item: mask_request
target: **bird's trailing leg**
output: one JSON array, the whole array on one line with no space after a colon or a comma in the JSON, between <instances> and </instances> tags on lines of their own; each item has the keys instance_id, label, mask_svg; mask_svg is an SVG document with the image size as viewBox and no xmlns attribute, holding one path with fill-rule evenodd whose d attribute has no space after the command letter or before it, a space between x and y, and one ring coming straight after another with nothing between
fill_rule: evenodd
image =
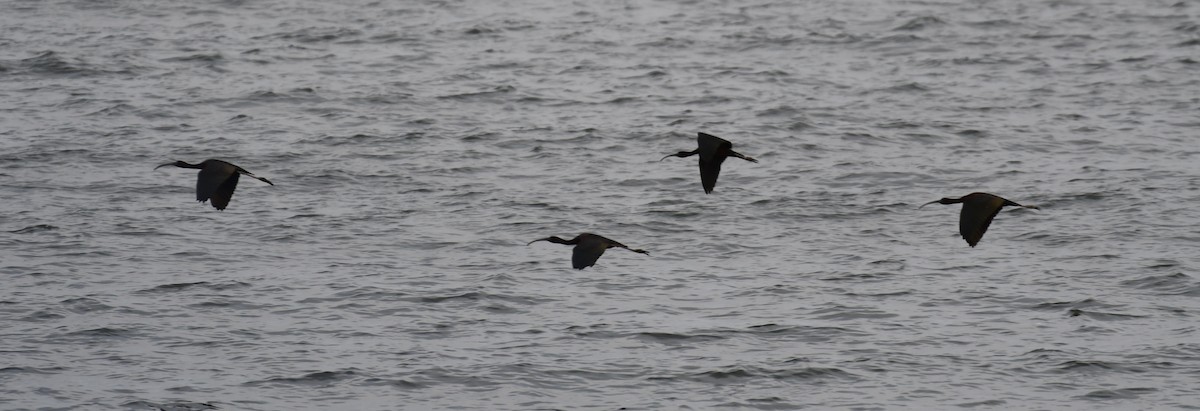
<instances>
[{"instance_id":1,"label":"bird's trailing leg","mask_svg":"<svg viewBox=\"0 0 1200 411\"><path fill-rule=\"evenodd\" d=\"M273 186L274 184L270 181L268 179L254 175L244 170L239 170L239 173L250 177L255 178L268 184Z\"/></svg>"},{"instance_id":2,"label":"bird's trailing leg","mask_svg":"<svg viewBox=\"0 0 1200 411\"><path fill-rule=\"evenodd\" d=\"M751 157L747 156L744 155L735 151L730 150L728 155L732 156L748 161L756 163L759 161Z\"/></svg>"},{"instance_id":3,"label":"bird's trailing leg","mask_svg":"<svg viewBox=\"0 0 1200 411\"><path fill-rule=\"evenodd\" d=\"M634 249L627 247L622 246L621 248L624 248L630 251L647 255L649 255L649 252L641 249Z\"/></svg>"},{"instance_id":4,"label":"bird's trailing leg","mask_svg":"<svg viewBox=\"0 0 1200 411\"><path fill-rule=\"evenodd\" d=\"M1035 205L1022 205L1007 199L1006 198L1004 206L1010 206L1026 208L1038 210L1041 208Z\"/></svg>"}]
</instances>

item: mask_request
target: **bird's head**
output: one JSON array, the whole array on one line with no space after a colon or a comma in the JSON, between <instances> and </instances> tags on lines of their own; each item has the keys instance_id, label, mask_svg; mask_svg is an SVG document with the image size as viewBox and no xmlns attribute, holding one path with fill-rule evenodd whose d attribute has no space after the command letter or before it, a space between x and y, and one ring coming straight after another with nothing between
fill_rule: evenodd
<instances>
[{"instance_id":1,"label":"bird's head","mask_svg":"<svg viewBox=\"0 0 1200 411\"><path fill-rule=\"evenodd\" d=\"M679 157L683 158L691 156L699 153L699 149L692 151L680 151L674 154L670 154L663 157L660 162L670 157Z\"/></svg>"},{"instance_id":2,"label":"bird's head","mask_svg":"<svg viewBox=\"0 0 1200 411\"><path fill-rule=\"evenodd\" d=\"M937 200L926 203L918 207L919 209L927 205L936 203L941 204L950 204L961 203L962 201L961 199L949 198L943 198L938 200Z\"/></svg>"},{"instance_id":3,"label":"bird's head","mask_svg":"<svg viewBox=\"0 0 1200 411\"><path fill-rule=\"evenodd\" d=\"M155 170L162 167L168 166L185 167L189 165L189 164L183 161L176 161L168 163L167 163L159 165L160 166L155 167Z\"/></svg>"},{"instance_id":4,"label":"bird's head","mask_svg":"<svg viewBox=\"0 0 1200 411\"><path fill-rule=\"evenodd\" d=\"M575 244L571 241L565 240L559 237L555 236L539 239L527 243L527 246L535 242L542 241L546 241L559 244L566 244L568 245Z\"/></svg>"}]
</instances>

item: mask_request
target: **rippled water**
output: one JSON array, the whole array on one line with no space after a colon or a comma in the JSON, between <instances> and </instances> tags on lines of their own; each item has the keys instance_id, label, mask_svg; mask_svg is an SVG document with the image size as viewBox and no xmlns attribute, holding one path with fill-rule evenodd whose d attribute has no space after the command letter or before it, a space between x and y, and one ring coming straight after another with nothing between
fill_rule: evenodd
<instances>
[{"instance_id":1,"label":"rippled water","mask_svg":"<svg viewBox=\"0 0 1200 411\"><path fill-rule=\"evenodd\" d=\"M280 410L285 409L1200 409L1200 366L1197 202L1200 198L1200 19L1191 1L815 1L811 2L629 1L246 2L0 1L0 310L0 409ZM195 170L152 167L171 160L227 159L277 184L244 179L225 212L194 202ZM977 248L969 248L957 233L958 206L916 205L981 190L1043 208L1002 212ZM694 146L698 130L724 137L759 164L730 159L712 195L701 190L695 159L658 158ZM586 271L570 269L570 248L531 239L596 232L652 254L612 250Z\"/></svg>"}]
</instances>

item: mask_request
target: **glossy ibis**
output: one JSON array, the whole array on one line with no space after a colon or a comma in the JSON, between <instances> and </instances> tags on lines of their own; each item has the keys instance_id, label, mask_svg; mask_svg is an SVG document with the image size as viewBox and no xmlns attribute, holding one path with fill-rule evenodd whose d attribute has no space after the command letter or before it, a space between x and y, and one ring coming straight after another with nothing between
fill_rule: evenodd
<instances>
[{"instance_id":1,"label":"glossy ibis","mask_svg":"<svg viewBox=\"0 0 1200 411\"><path fill-rule=\"evenodd\" d=\"M154 170L167 166L174 166L182 168L200 169L196 188L197 200L201 203L211 199L211 205L218 210L224 210L228 204L235 190L240 175L244 174L262 181L271 185L275 185L265 178L259 177L236 165L221 160L209 159L197 164L192 164L182 161L177 161L156 166Z\"/></svg>"},{"instance_id":2,"label":"glossy ibis","mask_svg":"<svg viewBox=\"0 0 1200 411\"><path fill-rule=\"evenodd\" d=\"M977 192L958 198L944 198L921 205L918 209L932 203L947 204L963 203L960 218L960 234L971 247L975 247L986 231L995 216L1006 206L1014 206L1035 209L1040 209L1036 206L1030 205L1022 205L992 194Z\"/></svg>"},{"instance_id":3,"label":"glossy ibis","mask_svg":"<svg viewBox=\"0 0 1200 411\"><path fill-rule=\"evenodd\" d=\"M671 156L682 157L687 157L698 154L700 155L699 166L703 187L707 195L713 191L723 162L730 156L757 163L756 159L744 155L732 150L732 143L726 140L700 131L697 138L698 148L692 151L683 151L663 157L660 162Z\"/></svg>"},{"instance_id":4,"label":"glossy ibis","mask_svg":"<svg viewBox=\"0 0 1200 411\"><path fill-rule=\"evenodd\" d=\"M573 267L580 270L593 265L608 248L619 247L635 252L648 255L648 252L640 249L632 249L618 242L599 235L588 233L583 233L570 240L565 240L556 236L549 237L532 241L528 245L538 241L548 241L553 243L569 245L574 245L573 251L572 262Z\"/></svg>"}]
</instances>

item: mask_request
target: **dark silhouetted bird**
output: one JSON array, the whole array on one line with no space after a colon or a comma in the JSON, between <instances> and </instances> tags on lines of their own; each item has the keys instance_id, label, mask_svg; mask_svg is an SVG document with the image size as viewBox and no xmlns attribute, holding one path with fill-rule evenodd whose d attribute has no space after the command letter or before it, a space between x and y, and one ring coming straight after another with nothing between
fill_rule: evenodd
<instances>
[{"instance_id":1,"label":"dark silhouetted bird","mask_svg":"<svg viewBox=\"0 0 1200 411\"><path fill-rule=\"evenodd\" d=\"M618 242L599 235L588 233L583 233L570 240L564 240L556 236L531 241L528 245L538 241L548 241L553 243L569 245L576 245L573 249L572 262L573 267L580 270L594 265L606 249L615 247L624 248L631 251L643 254L649 254L648 252L640 249L632 249Z\"/></svg>"},{"instance_id":2,"label":"dark silhouetted bird","mask_svg":"<svg viewBox=\"0 0 1200 411\"><path fill-rule=\"evenodd\" d=\"M1040 209L1036 206L1030 205L1022 205L992 194L977 192L958 198L944 198L924 204L920 208L932 203L947 204L963 203L960 218L960 234L971 247L975 247L986 231L995 216L1006 206L1014 206L1035 209Z\"/></svg>"},{"instance_id":3,"label":"dark silhouetted bird","mask_svg":"<svg viewBox=\"0 0 1200 411\"><path fill-rule=\"evenodd\" d=\"M700 155L699 166L703 187L707 195L713 191L723 162L730 156L757 163L756 159L744 155L732 150L731 142L715 136L701 132L697 136L698 148L692 151L683 151L663 157L660 162L671 156L682 157L687 157L698 154Z\"/></svg>"},{"instance_id":4,"label":"dark silhouetted bird","mask_svg":"<svg viewBox=\"0 0 1200 411\"><path fill-rule=\"evenodd\" d=\"M202 203L211 199L211 205L218 210L224 210L228 204L235 190L240 175L243 174L257 179L271 185L275 185L265 178L256 176L240 167L221 160L209 159L197 164L192 164L182 161L177 161L156 166L154 170L166 166L174 166L182 168L200 169L196 188L197 200Z\"/></svg>"}]
</instances>

